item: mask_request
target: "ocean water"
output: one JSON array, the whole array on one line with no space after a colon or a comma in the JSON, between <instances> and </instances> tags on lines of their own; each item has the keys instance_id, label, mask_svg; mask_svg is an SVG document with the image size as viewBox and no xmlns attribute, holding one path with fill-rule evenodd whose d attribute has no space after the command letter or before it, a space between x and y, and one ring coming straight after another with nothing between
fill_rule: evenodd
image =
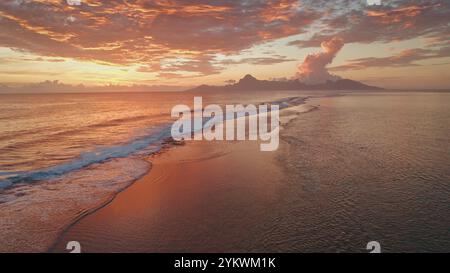
<instances>
[{"instance_id":1,"label":"ocean water","mask_svg":"<svg viewBox=\"0 0 450 273\"><path fill-rule=\"evenodd\" d=\"M151 97L139 94L58 94L44 95L2 95L0 102L0 180L4 182L0 186L6 187L13 183L18 183L49 178L53 174L57 175L86 166L92 163L98 162L110 157L118 157L121 153L125 155L157 141L156 133L161 131L163 126L168 122L168 111L174 102L162 93ZM140 140L144 140L143 145L138 145ZM148 140L153 135L154 139Z\"/></svg>"},{"instance_id":2,"label":"ocean water","mask_svg":"<svg viewBox=\"0 0 450 273\"><path fill-rule=\"evenodd\" d=\"M45 251L59 233L68 225L99 206L108 202L119 192L150 170L151 166L148 156L160 150L164 142L170 135L170 126L175 119L170 117L171 108L179 104L185 104L192 107L194 94L178 92L174 93L110 93L86 94L0 94L0 219L0 251ZM214 103L221 105L232 103L256 103L275 102L282 107L288 106L285 100L294 94L287 92L260 92L245 94L230 93L198 94L203 97L204 105Z\"/></svg>"},{"instance_id":3,"label":"ocean water","mask_svg":"<svg viewBox=\"0 0 450 273\"><path fill-rule=\"evenodd\" d=\"M262 213L265 217L252 223L252 241L242 237L237 245L209 245L218 251L222 248L235 250L308 252L315 251L366 251L364 242L379 241L385 251L448 251L450 244L450 168L450 93L416 92L341 92L284 92L217 93L203 94L204 104L254 103L275 102L284 107L289 98L313 96L307 102L317 110L290 116L288 126L281 131L281 146L277 152L277 160L285 175L276 179L283 197ZM0 238L0 251L47 251L66 227L95 209L111 201L113 197L151 169L150 155L161 149L163 141L169 134L171 108L178 104L193 105L193 93L139 93L115 94L70 94L0 95ZM242 219L234 213L239 210L228 210L221 216L231 225L238 225ZM187 250L190 242L185 241Z\"/></svg>"},{"instance_id":4,"label":"ocean water","mask_svg":"<svg viewBox=\"0 0 450 273\"><path fill-rule=\"evenodd\" d=\"M15 184L52 178L112 158L123 157L144 150L149 153L156 151L164 139L170 136L169 127L174 120L170 116L170 109L177 104L185 104L192 107L194 95L182 93L157 93L147 94L139 93L125 94L114 93L110 94L51 94L29 95L0 95L0 188L6 188ZM272 102L284 107L288 106L282 94L274 95L262 92L262 96L217 94L211 95L206 94L204 104L213 103L221 104L232 103L255 103Z\"/></svg>"},{"instance_id":5,"label":"ocean water","mask_svg":"<svg viewBox=\"0 0 450 273\"><path fill-rule=\"evenodd\" d=\"M259 236L264 239L266 249L277 251L306 252L368 252L365 245L370 241L379 241L383 252L449 252L450 245L450 93L408 92L379 92L375 93L351 93L341 96L313 99L309 102L320 106L318 110L299 117L281 134L284 150L279 158L280 164L288 175L284 179L285 189L282 200L274 207Z\"/></svg>"}]
</instances>

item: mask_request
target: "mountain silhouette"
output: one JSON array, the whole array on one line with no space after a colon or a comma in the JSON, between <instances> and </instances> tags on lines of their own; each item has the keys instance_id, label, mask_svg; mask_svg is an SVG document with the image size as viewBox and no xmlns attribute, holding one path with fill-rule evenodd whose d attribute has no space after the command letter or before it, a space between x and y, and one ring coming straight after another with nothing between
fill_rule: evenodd
<instances>
[{"instance_id":1,"label":"mountain silhouette","mask_svg":"<svg viewBox=\"0 0 450 273\"><path fill-rule=\"evenodd\" d=\"M249 74L247 74L236 83L223 86L201 85L187 91L203 91L226 90L246 91L255 90L381 90L382 88L367 85L360 82L347 79L341 79L334 81L328 81L324 83L311 85L304 83L297 79L291 80L259 80Z\"/></svg>"}]
</instances>

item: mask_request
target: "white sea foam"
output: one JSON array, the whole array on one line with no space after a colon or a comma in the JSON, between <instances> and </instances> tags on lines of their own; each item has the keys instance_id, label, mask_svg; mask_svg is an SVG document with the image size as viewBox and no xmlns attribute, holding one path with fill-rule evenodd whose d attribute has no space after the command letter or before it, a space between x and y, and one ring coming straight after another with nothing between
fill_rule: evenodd
<instances>
[{"instance_id":1,"label":"white sea foam","mask_svg":"<svg viewBox=\"0 0 450 273\"><path fill-rule=\"evenodd\" d=\"M5 190L0 197L0 235L0 252L42 252L47 250L65 228L79 218L112 199L117 193L125 188L138 178L148 172L150 165L147 161L134 157L110 159L100 164L93 164L86 168L76 170L56 178Z\"/></svg>"},{"instance_id":2,"label":"white sea foam","mask_svg":"<svg viewBox=\"0 0 450 273\"><path fill-rule=\"evenodd\" d=\"M121 145L112 146L100 148L92 151L87 151L82 153L76 158L70 161L46 168L23 172L1 172L0 177L6 177L0 181L0 189L6 189L18 183L27 183L51 179L55 178L59 176L88 166L95 163L99 163L109 159L124 157L137 153L145 153L149 154L159 150L164 140L171 136L170 131L170 125L168 124L154 128L146 134ZM270 104L279 105L280 109L296 106L305 102L305 97L289 97L271 102ZM242 117L242 113L235 116L226 116L227 120ZM202 121L206 122L207 120Z\"/></svg>"},{"instance_id":3,"label":"white sea foam","mask_svg":"<svg viewBox=\"0 0 450 273\"><path fill-rule=\"evenodd\" d=\"M16 183L21 183L38 181L55 178L56 177L72 171L80 169L95 163L99 163L112 158L126 157L144 149L148 154L159 150L164 139L170 136L170 126L162 126L145 137L133 140L125 144L121 145L101 148L97 150L85 152L75 159L69 162L50 167L44 169L26 172L11 172L3 174L10 176L0 182L0 189L9 187Z\"/></svg>"},{"instance_id":4,"label":"white sea foam","mask_svg":"<svg viewBox=\"0 0 450 273\"><path fill-rule=\"evenodd\" d=\"M0 172L0 177L5 177L0 183L0 233L4 236L0 237L0 252L9 251L24 251L38 252L47 250L63 230L77 219L111 200L114 196L148 171L150 167L150 163L144 159L145 156L160 150L166 138L170 137L170 124L162 124L157 127L153 127L146 133L123 144L104 147L82 153L73 160L46 168L23 172L5 171ZM303 98L294 97L272 102L279 105L282 109L303 103Z\"/></svg>"}]
</instances>

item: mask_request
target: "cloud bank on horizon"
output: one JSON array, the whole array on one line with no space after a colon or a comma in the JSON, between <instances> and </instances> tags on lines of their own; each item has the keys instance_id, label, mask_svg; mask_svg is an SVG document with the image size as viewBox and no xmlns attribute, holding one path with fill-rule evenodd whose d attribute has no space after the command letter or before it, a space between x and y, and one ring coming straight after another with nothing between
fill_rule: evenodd
<instances>
[{"instance_id":1,"label":"cloud bank on horizon","mask_svg":"<svg viewBox=\"0 0 450 273\"><path fill-rule=\"evenodd\" d=\"M209 1L205 0L117 0L111 1L83 0L80 5L69 5L64 0L1 0L0 5L0 82L18 81L33 72L42 73L42 78L55 76L45 73L45 67L60 65L69 67L78 78L65 74L60 77L82 82L87 65L109 67L105 69L97 69L90 75L104 82L109 78L127 77L132 82L140 83L146 77L152 77L158 81L190 80L192 84L205 78L228 80L233 70L245 75L249 66L255 66L269 76L271 66L280 67L287 78L296 73L295 69L289 70L303 59L296 76L306 81L315 82L332 79L338 77L328 72L327 66L350 45L375 45L371 49L357 57L348 56L330 68L335 73L348 75L375 68L407 68L425 66L441 74L442 67L432 66L429 62L449 63L442 58L450 58L450 24L448 18L450 11L450 1L443 0L415 1L398 0L382 1L382 6L367 6L366 1L282 0ZM40 65L23 66L37 60ZM391 52L384 50L390 46L398 48ZM31 57L26 54L33 55L34 61L24 62ZM322 48L322 52L306 54L317 51L318 46ZM122 76L118 68L128 71ZM54 63L48 60L63 60ZM266 50L259 49L267 44ZM377 52L377 47L384 49ZM449 86L449 82L442 83Z\"/></svg>"}]
</instances>

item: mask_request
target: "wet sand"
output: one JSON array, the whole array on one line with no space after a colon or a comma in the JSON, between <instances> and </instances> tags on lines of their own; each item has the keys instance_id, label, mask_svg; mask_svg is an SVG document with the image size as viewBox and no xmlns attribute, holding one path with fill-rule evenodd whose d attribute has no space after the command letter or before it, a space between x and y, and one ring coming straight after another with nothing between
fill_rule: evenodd
<instances>
[{"instance_id":1,"label":"wet sand","mask_svg":"<svg viewBox=\"0 0 450 273\"><path fill-rule=\"evenodd\" d=\"M276 163L276 153L261 152L257 141L223 142L190 141L186 145L174 147L151 158L152 168L148 174L137 181L130 187L117 195L113 201L96 212L87 216L71 226L58 242L53 251L64 252L68 241L80 241L83 252L181 252L248 251L261 248L255 245L262 243L255 236L268 211L281 197L280 193L282 172Z\"/></svg>"},{"instance_id":2,"label":"wet sand","mask_svg":"<svg viewBox=\"0 0 450 273\"><path fill-rule=\"evenodd\" d=\"M112 202L74 224L62 236L52 251L63 252L68 241L80 241L83 252L367 252L366 246L369 241L379 241L383 252L444 252L449 249L448 228L449 203L448 170L449 155L444 148L448 143L448 126L444 126L448 113L445 95L408 95L408 101L403 94L377 95L368 94L311 99L306 104L319 106L318 110L300 114L298 109L288 108L282 116L283 128L280 133L280 148L274 152L260 152L259 142L250 141L189 142L184 146L177 146L151 158L153 166L150 172L118 195ZM418 106L425 107L422 112L416 110Z\"/></svg>"}]
</instances>

